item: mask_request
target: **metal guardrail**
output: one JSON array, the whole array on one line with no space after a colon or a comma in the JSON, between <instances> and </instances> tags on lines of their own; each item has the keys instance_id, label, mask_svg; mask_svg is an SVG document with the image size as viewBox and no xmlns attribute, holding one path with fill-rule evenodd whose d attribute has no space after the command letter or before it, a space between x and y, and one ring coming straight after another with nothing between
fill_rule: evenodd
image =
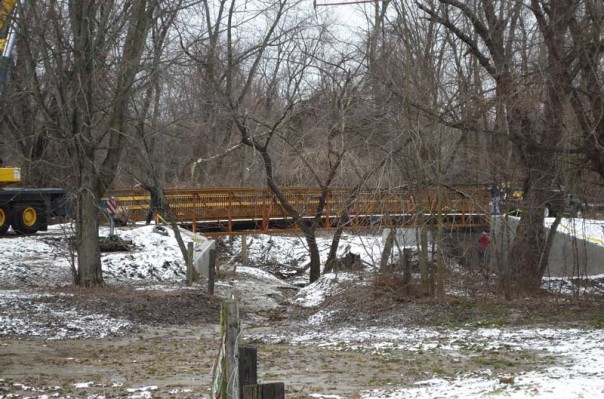
<instances>
[{"instance_id":1,"label":"metal guardrail","mask_svg":"<svg viewBox=\"0 0 604 399\"><path fill-rule=\"evenodd\" d=\"M298 230L297 224L268 189L242 188L205 188L165 189L164 196L172 215L178 223L188 225L192 230L210 235L225 235L288 230ZM410 191L404 190L366 190L358 193L355 199L347 209L346 224L359 227L370 224L413 226L423 223L438 224L440 210L440 219L445 227L458 228L484 228L489 226L489 195L486 190L473 187L442 188L440 207L436 188L430 187L423 192L421 205ZM115 197L120 208L126 211L130 220L143 221L150 208L150 194L143 190L114 190L107 194ZM316 217L321 192L317 189L291 187L283 190L287 199L306 220ZM349 201L350 189L332 189L328 193L324 209L320 214L321 228L335 228L341 221L340 216Z\"/></svg>"}]
</instances>

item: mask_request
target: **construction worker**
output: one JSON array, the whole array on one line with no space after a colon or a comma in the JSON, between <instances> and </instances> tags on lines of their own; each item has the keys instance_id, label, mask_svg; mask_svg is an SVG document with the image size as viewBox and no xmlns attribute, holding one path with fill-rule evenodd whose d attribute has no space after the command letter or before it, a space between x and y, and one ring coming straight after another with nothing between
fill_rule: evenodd
<instances>
[{"instance_id":1,"label":"construction worker","mask_svg":"<svg viewBox=\"0 0 604 399\"><path fill-rule=\"evenodd\" d=\"M483 231L480 238L479 238L477 250L478 258L481 264L484 265L487 263L488 256L487 255L488 248L490 244L490 237L489 237L487 232Z\"/></svg>"},{"instance_id":2,"label":"construction worker","mask_svg":"<svg viewBox=\"0 0 604 399\"><path fill-rule=\"evenodd\" d=\"M154 186L148 185L138 181L135 185L136 188L142 188L150 193L150 208L146 218L146 225L149 225L155 214L156 213L160 215L163 211L162 196L162 192L161 188Z\"/></svg>"}]
</instances>

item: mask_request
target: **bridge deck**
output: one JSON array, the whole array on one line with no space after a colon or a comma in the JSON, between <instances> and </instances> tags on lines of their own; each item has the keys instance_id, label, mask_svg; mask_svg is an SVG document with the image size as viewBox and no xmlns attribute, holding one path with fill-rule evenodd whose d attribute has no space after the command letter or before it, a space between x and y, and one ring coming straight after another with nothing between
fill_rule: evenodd
<instances>
[{"instance_id":1,"label":"bridge deck","mask_svg":"<svg viewBox=\"0 0 604 399\"><path fill-rule=\"evenodd\" d=\"M489 196L487 190L461 187L453 190L443 188L441 206L437 202L437 190L433 187L424 191L421 207L409 191L403 190L361 191L348 207L350 192L345 189L333 189L329 191L323 212L317 215L320 191L315 189L299 188L283 189L287 198L303 217L302 221L308 221L316 217L320 218L320 227L327 229L334 228L343 221L340 216L346 207L348 215L346 221L347 227L360 227L370 225L416 226L421 223L437 224L439 209L443 226L450 228L486 228L489 223ZM166 189L165 194L171 213L180 224L188 226L193 230L210 235L224 235L291 230L298 230L297 223L284 209L272 193L266 189L242 188L205 188L201 189ZM114 190L108 194L116 197L119 207L126 210L131 220L138 221L144 220L149 208L150 197L145 190ZM421 208L423 217L417 217Z\"/></svg>"}]
</instances>

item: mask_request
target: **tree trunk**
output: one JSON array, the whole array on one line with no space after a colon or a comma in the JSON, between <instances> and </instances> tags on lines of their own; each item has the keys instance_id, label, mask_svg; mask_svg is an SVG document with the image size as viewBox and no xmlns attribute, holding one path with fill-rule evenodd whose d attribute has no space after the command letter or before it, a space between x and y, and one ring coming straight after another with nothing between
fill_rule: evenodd
<instances>
[{"instance_id":1,"label":"tree trunk","mask_svg":"<svg viewBox=\"0 0 604 399\"><path fill-rule=\"evenodd\" d=\"M429 292L430 288L428 264L428 236L425 219L425 215L426 211L425 206L426 201L423 182L424 176L421 161L418 150L418 155L413 158L414 166L414 170L417 181L414 194L413 195L416 201L414 206L416 214L416 222L415 224L420 231L419 236L418 252L419 260L419 266L421 277L421 284L424 292Z\"/></svg>"},{"instance_id":2,"label":"tree trunk","mask_svg":"<svg viewBox=\"0 0 604 399\"><path fill-rule=\"evenodd\" d=\"M342 223L342 217L340 220L334 234L330 248L330 251L327 258L324 270L324 274L328 273L332 271L337 260L337 252L341 238L343 234L344 227L346 223ZM346 220L348 219L346 216Z\"/></svg>"},{"instance_id":3,"label":"tree trunk","mask_svg":"<svg viewBox=\"0 0 604 399\"><path fill-rule=\"evenodd\" d=\"M388 259L390 258L394 244L395 239L396 235L396 229L393 227L391 227L388 234L381 256L380 265L380 271L385 271L388 264Z\"/></svg>"},{"instance_id":4,"label":"tree trunk","mask_svg":"<svg viewBox=\"0 0 604 399\"><path fill-rule=\"evenodd\" d=\"M75 284L86 287L100 286L104 284L101 266L98 227L98 199L96 195L89 190L80 190L78 193L78 217L76 221L76 229L77 233L76 246L78 257L77 261L78 267Z\"/></svg>"},{"instance_id":5,"label":"tree trunk","mask_svg":"<svg viewBox=\"0 0 604 399\"><path fill-rule=\"evenodd\" d=\"M418 253L419 259L419 266L421 278L422 288L426 293L430 292L430 284L429 261L429 254L428 247L429 243L428 236L428 231L426 226L424 222L424 218L422 215L421 220L421 225L418 226L419 230L419 249Z\"/></svg>"},{"instance_id":6,"label":"tree trunk","mask_svg":"<svg viewBox=\"0 0 604 399\"><path fill-rule=\"evenodd\" d=\"M523 147L529 171L527 198L523 201L524 213L517 230L517 236L511 251L515 258L512 264L512 280L516 280L514 286L520 291L533 292L539 289L542 277L547 265L550 247L546 242L544 222L544 209L547 199L549 187L552 183L552 171L556 171L556 159L552 153L543 148L527 146ZM572 19L572 7L564 2L555 1L550 3L549 21L545 20L543 14L534 10L544 37L544 42L547 48L547 63L544 69L546 74L542 122L540 129L541 137L540 145L546 148L555 148L563 138L565 106L569 93L569 87L565 86L568 65L565 59L566 48L565 47L567 30ZM522 110L517 110L512 114L520 114Z\"/></svg>"},{"instance_id":7,"label":"tree trunk","mask_svg":"<svg viewBox=\"0 0 604 399\"><path fill-rule=\"evenodd\" d=\"M412 273L411 272L411 250L408 248L403 248L401 253L399 249L400 258L401 257L400 263L402 263L403 273L403 285L408 286L411 282Z\"/></svg>"},{"instance_id":8,"label":"tree trunk","mask_svg":"<svg viewBox=\"0 0 604 399\"><path fill-rule=\"evenodd\" d=\"M340 241L343 234L344 228L350 224L350 216L348 212L348 209L356 199L356 194L357 196L359 186L353 191L351 196L347 200L346 207L342 211L338 219L338 223L330 246L330 250L326 262L324 270L324 274L332 271L335 264Z\"/></svg>"},{"instance_id":9,"label":"tree trunk","mask_svg":"<svg viewBox=\"0 0 604 399\"><path fill-rule=\"evenodd\" d=\"M303 229L307 244L309 248L310 260L310 283L317 281L320 277L321 273L320 268L321 263L320 254L316 240L316 235L314 229L305 228Z\"/></svg>"},{"instance_id":10,"label":"tree trunk","mask_svg":"<svg viewBox=\"0 0 604 399\"><path fill-rule=\"evenodd\" d=\"M545 244L544 209L549 184L545 184L545 179L541 177L532 183L532 187L528 191L522 205L522 216L517 228L515 240L511 248L511 271L510 282L513 291L528 293L533 292L539 288L542 276L540 271L545 269L542 264L547 264L547 259L544 254Z\"/></svg>"},{"instance_id":11,"label":"tree trunk","mask_svg":"<svg viewBox=\"0 0 604 399\"><path fill-rule=\"evenodd\" d=\"M442 207L443 203L442 196L442 186L439 185L438 189L438 207L437 220L436 243L436 294L440 301L444 298L445 265L444 252L444 242L443 219Z\"/></svg>"}]
</instances>

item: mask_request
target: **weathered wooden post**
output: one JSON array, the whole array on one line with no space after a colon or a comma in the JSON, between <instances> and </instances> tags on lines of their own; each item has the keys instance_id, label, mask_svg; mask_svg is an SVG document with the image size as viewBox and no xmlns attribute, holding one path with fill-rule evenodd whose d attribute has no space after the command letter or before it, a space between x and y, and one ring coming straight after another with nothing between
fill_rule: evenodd
<instances>
[{"instance_id":1,"label":"weathered wooden post","mask_svg":"<svg viewBox=\"0 0 604 399\"><path fill-rule=\"evenodd\" d=\"M193 242L189 242L188 245L187 251L186 268L186 283L187 285L191 285L194 279L193 260Z\"/></svg>"},{"instance_id":2,"label":"weathered wooden post","mask_svg":"<svg viewBox=\"0 0 604 399\"><path fill-rule=\"evenodd\" d=\"M242 399L285 399L285 387L283 382L277 382L275 383L269 383L253 385L248 385L243 388L243 395Z\"/></svg>"},{"instance_id":3,"label":"weathered wooden post","mask_svg":"<svg viewBox=\"0 0 604 399\"><path fill-rule=\"evenodd\" d=\"M244 346L239 349L239 367L240 399L285 399L285 387L283 382L257 384L257 349L254 347Z\"/></svg>"},{"instance_id":4,"label":"weathered wooden post","mask_svg":"<svg viewBox=\"0 0 604 399\"><path fill-rule=\"evenodd\" d=\"M248 385L256 385L258 381L257 380L257 348L249 346L243 346L239 348L239 372L240 398L243 398L243 388Z\"/></svg>"},{"instance_id":5,"label":"weathered wooden post","mask_svg":"<svg viewBox=\"0 0 604 399\"><path fill-rule=\"evenodd\" d=\"M215 274L216 268L215 269L216 261L216 251L215 249L211 249L209 253L209 257L208 280L208 294L210 295L214 295Z\"/></svg>"},{"instance_id":6,"label":"weathered wooden post","mask_svg":"<svg viewBox=\"0 0 604 399\"><path fill-rule=\"evenodd\" d=\"M225 334L225 358L224 377L222 381L222 385L220 391L220 398L229 399L239 399L239 379L238 356L239 352L238 347L238 338L240 330L238 308L236 300L233 298L223 301L222 306L221 325Z\"/></svg>"},{"instance_id":7,"label":"weathered wooden post","mask_svg":"<svg viewBox=\"0 0 604 399\"><path fill-rule=\"evenodd\" d=\"M241 235L241 262L244 266L248 266L249 262L248 248L248 244L247 239L245 235Z\"/></svg>"}]
</instances>

